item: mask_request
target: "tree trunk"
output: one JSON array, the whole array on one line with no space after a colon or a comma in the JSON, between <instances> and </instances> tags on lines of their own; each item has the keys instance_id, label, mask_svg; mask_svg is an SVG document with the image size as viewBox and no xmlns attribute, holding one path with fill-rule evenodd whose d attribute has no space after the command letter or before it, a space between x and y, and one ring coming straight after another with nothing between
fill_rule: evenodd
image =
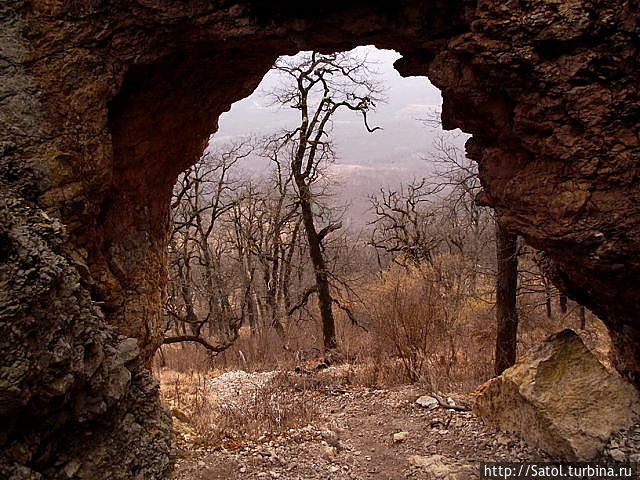
<instances>
[{"instance_id":1,"label":"tree trunk","mask_svg":"<svg viewBox=\"0 0 640 480\"><path fill-rule=\"evenodd\" d=\"M245 293L243 301L244 313L246 316L250 329L251 336L255 336L256 324L256 308L254 302L252 291L249 285L245 287Z\"/></svg>"},{"instance_id":2,"label":"tree trunk","mask_svg":"<svg viewBox=\"0 0 640 480\"><path fill-rule=\"evenodd\" d=\"M500 223L496 221L496 240L497 262L498 271L496 281L496 308L497 330L495 357L495 374L499 375L506 369L513 365L516 359L518 318L516 304L517 274L518 266L517 251L517 235L513 234L504 228Z\"/></svg>"},{"instance_id":3,"label":"tree trunk","mask_svg":"<svg viewBox=\"0 0 640 480\"><path fill-rule=\"evenodd\" d=\"M319 309L321 317L323 336L323 343L325 352L337 349L337 343L334 318L332 312L332 305L333 301L331 295L328 274L321 244L322 240L318 234L315 227L311 201L311 194L309 189L301 175L296 174L295 178L299 191L302 216L309 247L309 253L313 264L316 283Z\"/></svg>"},{"instance_id":4,"label":"tree trunk","mask_svg":"<svg viewBox=\"0 0 640 480\"><path fill-rule=\"evenodd\" d=\"M553 293L550 279L546 275L538 252L534 251L533 254L533 260L538 269L541 280L544 288L546 315L547 318L552 318L553 311L552 310L552 303Z\"/></svg>"},{"instance_id":5,"label":"tree trunk","mask_svg":"<svg viewBox=\"0 0 640 480\"><path fill-rule=\"evenodd\" d=\"M580 325L580 329L583 330L586 328L586 311L584 306L580 306L579 311Z\"/></svg>"},{"instance_id":6,"label":"tree trunk","mask_svg":"<svg viewBox=\"0 0 640 480\"><path fill-rule=\"evenodd\" d=\"M552 292L550 282L548 278L544 274L540 268L545 292L545 296L546 318L552 318Z\"/></svg>"},{"instance_id":7,"label":"tree trunk","mask_svg":"<svg viewBox=\"0 0 640 480\"><path fill-rule=\"evenodd\" d=\"M562 314L566 314L568 310L567 303L568 300L566 296L562 294L559 297L559 304L560 310Z\"/></svg>"}]
</instances>

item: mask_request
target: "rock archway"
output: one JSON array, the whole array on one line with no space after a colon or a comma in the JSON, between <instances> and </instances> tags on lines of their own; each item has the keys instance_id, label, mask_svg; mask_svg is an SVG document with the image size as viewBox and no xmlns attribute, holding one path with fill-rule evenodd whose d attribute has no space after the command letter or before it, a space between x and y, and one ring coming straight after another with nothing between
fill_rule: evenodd
<instances>
[{"instance_id":1,"label":"rock archway","mask_svg":"<svg viewBox=\"0 0 640 480\"><path fill-rule=\"evenodd\" d=\"M474 134L467 151L479 162L486 202L495 207L503 222L549 255L549 268L568 294L591 308L607 324L614 340L616 367L638 385L640 364L640 239L638 47L639 15L635 2L444 0L385 2L332 0L308 6L288 0L266 2L131 0L116 2L17 1L0 7L3 35L0 39L0 132L0 330L2 354L0 384L0 475L10 478L159 478L169 464L170 424L158 403L156 386L144 367L161 339L158 327L165 273L164 261L170 189L178 173L198 158L219 114L253 90L277 56L305 49L342 50L364 43L397 50L404 56L395 66L404 75L426 75L444 92L443 125Z\"/></svg>"}]
</instances>

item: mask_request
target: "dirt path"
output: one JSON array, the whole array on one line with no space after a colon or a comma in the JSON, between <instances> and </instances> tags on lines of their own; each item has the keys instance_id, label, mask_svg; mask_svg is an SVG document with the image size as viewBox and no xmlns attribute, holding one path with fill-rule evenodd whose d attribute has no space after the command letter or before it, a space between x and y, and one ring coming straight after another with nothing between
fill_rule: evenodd
<instances>
[{"instance_id":1,"label":"dirt path","mask_svg":"<svg viewBox=\"0 0 640 480\"><path fill-rule=\"evenodd\" d=\"M376 389L357 387L323 388L304 392L305 401L312 401L318 414L309 425L290 429L278 435L268 435L236 444L231 448L211 448L197 447L184 440L184 435L179 435L176 469L171 480L259 479L304 480L379 479L391 480L440 478L450 480L477 479L480 461L509 461L546 460L544 454L485 426L471 412L457 412L440 408L429 410L417 405L414 400L426 393L413 385L389 389ZM250 400L242 398L248 394L234 384L231 388L219 381L212 390L227 390L239 404ZM298 396L303 394L294 389L285 396L291 402L303 401ZM469 399L458 398L459 404ZM265 379L265 389L271 380Z\"/></svg>"}]
</instances>

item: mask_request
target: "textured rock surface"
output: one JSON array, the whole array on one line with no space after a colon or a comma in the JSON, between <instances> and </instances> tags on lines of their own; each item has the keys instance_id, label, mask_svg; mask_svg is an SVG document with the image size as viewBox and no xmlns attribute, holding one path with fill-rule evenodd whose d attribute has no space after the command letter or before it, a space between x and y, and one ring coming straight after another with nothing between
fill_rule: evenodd
<instances>
[{"instance_id":1,"label":"textured rock surface","mask_svg":"<svg viewBox=\"0 0 640 480\"><path fill-rule=\"evenodd\" d=\"M59 221L3 190L0 200L0 232L3 260L0 270L0 295L2 363L0 373L0 448L0 478L23 479L84 478L102 478L105 471L114 479L149 478L169 469L171 446L170 420L158 400L158 385L142 364L135 339L123 337L105 326L102 314L93 304L83 288L75 266L58 252L64 239L64 230Z\"/></svg>"},{"instance_id":2,"label":"textured rock surface","mask_svg":"<svg viewBox=\"0 0 640 480\"><path fill-rule=\"evenodd\" d=\"M548 338L543 344L501 375L481 386L474 402L474 411L488 423L506 432L518 435L529 443L562 460L592 460L599 455L613 434L634 424L640 417L640 395L632 385L609 372L584 345L579 337L571 330L565 330Z\"/></svg>"},{"instance_id":3,"label":"textured rock surface","mask_svg":"<svg viewBox=\"0 0 640 480\"><path fill-rule=\"evenodd\" d=\"M640 281L640 194L638 188L638 2L573 0L368 2L327 0L323 2L195 0L52 1L20 0L0 4L0 192L4 222L0 227L0 333L1 339L0 413L20 422L0 421L0 465L19 464L55 479L61 461L74 453L59 448L68 431L79 437L107 424L115 436L103 435L110 451L127 451L124 460L116 455L102 473L121 472L137 454L127 441L145 445L149 479L163 472L167 438L152 428L118 430L119 423L144 407L151 418L165 425L147 376L134 358L130 382L118 363L118 346L123 338L137 338L142 362L147 362L160 341L159 321L166 273L164 264L170 188L179 171L197 158L220 113L253 90L276 56L311 48L334 50L370 43L400 51L405 57L396 65L403 74L427 75L443 90L445 127L461 127L475 136L467 148L479 162L487 200L497 208L502 221L549 254L551 268L570 295L586 304L606 322L615 340L616 364L620 371L640 384L640 296L635 292ZM82 407L87 390L93 407ZM77 476L74 463L63 475Z\"/></svg>"}]
</instances>

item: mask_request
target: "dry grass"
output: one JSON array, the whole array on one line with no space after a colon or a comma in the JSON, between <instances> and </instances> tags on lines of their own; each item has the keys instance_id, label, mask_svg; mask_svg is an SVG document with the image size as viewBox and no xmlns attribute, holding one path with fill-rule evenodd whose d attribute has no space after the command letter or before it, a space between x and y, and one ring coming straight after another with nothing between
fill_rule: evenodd
<instances>
[{"instance_id":1,"label":"dry grass","mask_svg":"<svg viewBox=\"0 0 640 480\"><path fill-rule=\"evenodd\" d=\"M247 401L243 401L241 405L237 404L218 405L218 410L222 416L221 429L227 438L239 438L254 437L262 435L274 435L290 428L302 426L308 424L317 414L316 410L310 397L308 389L302 389L286 374L280 373L270 380L265 387L251 390Z\"/></svg>"},{"instance_id":2,"label":"dry grass","mask_svg":"<svg viewBox=\"0 0 640 480\"><path fill-rule=\"evenodd\" d=\"M176 421L177 428L197 443L208 445L230 445L310 423L317 413L311 400L312 392L347 388L351 386L391 386L415 382L423 385L426 390L445 392L470 392L493 375L493 354L495 343L495 314L490 282L479 277L474 295L469 295L464 282L426 267L413 270L391 270L358 287L363 304L350 305L357 314L360 325L354 325L341 310L336 310L338 339L344 364L310 375L278 375L262 388L252 390L242 405L220 402L207 386L207 380L229 370L311 372L322 359L320 349L322 339L316 312L311 311L306 319L288 324L285 340L268 328L254 334L244 326L235 345L214 357L196 345L188 344L165 346L155 362L161 379L163 400L185 421ZM579 327L578 308L570 302L568 314L559 314L555 305L553 318L546 318L543 295L532 293L520 301L525 307L520 313L518 354L522 355L549 335L560 330ZM580 331L581 336L603 363L607 364L609 341L603 324L588 313L586 330Z\"/></svg>"},{"instance_id":3,"label":"dry grass","mask_svg":"<svg viewBox=\"0 0 640 480\"><path fill-rule=\"evenodd\" d=\"M487 356L486 339L491 337L486 327L492 323L487 321L487 304L462 293L455 283L434 272L432 268L388 271L377 284L371 285L369 295L372 300L370 312L371 322L377 343L378 361L382 364L395 364L401 366L401 381L423 383L430 389L439 391L470 390L490 376L491 359Z\"/></svg>"},{"instance_id":4,"label":"dry grass","mask_svg":"<svg viewBox=\"0 0 640 480\"><path fill-rule=\"evenodd\" d=\"M207 383L213 377L202 372L185 373L164 369L160 372L162 401L173 411L175 429L194 445L213 446L237 446L248 440L255 441L261 437L275 435L291 428L307 425L317 414L307 390L301 389L298 384L290 381L286 375L277 375L260 388L250 389L242 395L242 402L233 402L221 401Z\"/></svg>"},{"instance_id":5,"label":"dry grass","mask_svg":"<svg viewBox=\"0 0 640 480\"><path fill-rule=\"evenodd\" d=\"M359 312L360 326L356 326L340 311L336 312L338 339L344 361L350 365L347 382L354 385L373 386L395 385L417 382L437 391L470 391L493 375L493 355L495 339L495 313L490 295L464 296L434 281L425 273L394 271L362 288L366 308ZM286 371L309 370L323 358L318 347L322 344L319 323L312 313L307 321L291 324L285 341L269 329L252 336L248 327L243 327L235 345L215 357L196 345L190 344L164 346L156 361L156 367L184 374L186 380L197 374L211 376L230 370L243 370L248 372L281 370ZM565 328L577 328L579 324L577 307L570 305L568 314L562 315L555 311L553 318L547 318L540 298L527 298L528 306L538 302L539 308L529 308L520 314L518 353L522 355L553 333ZM587 344L606 365L609 347L608 337L602 322L588 314L587 329L579 332Z\"/></svg>"}]
</instances>

